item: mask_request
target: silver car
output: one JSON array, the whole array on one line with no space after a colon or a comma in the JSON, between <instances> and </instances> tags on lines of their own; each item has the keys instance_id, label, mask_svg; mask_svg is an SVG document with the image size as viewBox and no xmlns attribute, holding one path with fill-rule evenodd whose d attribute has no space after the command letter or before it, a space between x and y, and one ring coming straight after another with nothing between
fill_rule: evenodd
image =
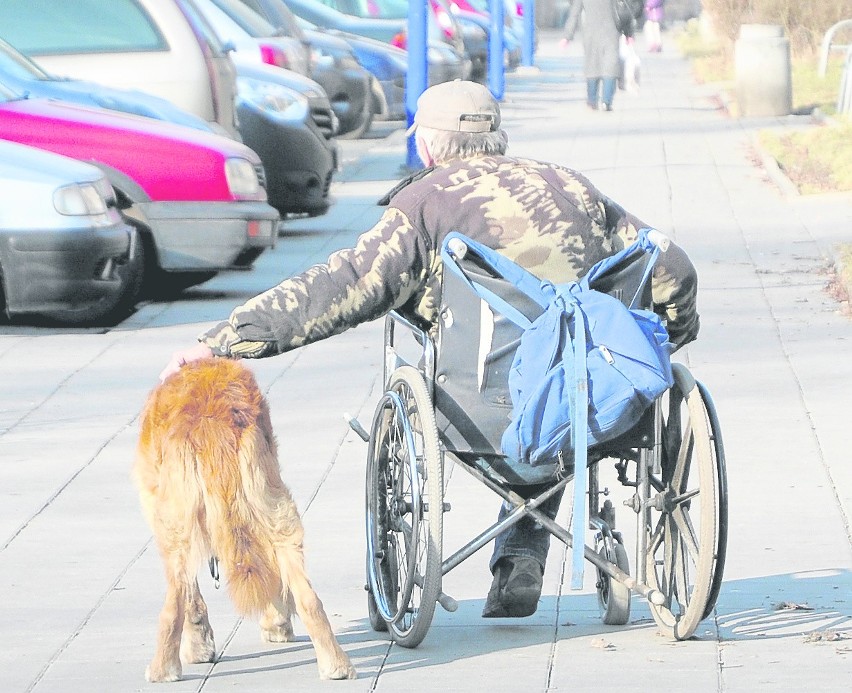
<instances>
[{"instance_id":1,"label":"silver car","mask_svg":"<svg viewBox=\"0 0 852 693\"><path fill-rule=\"evenodd\" d=\"M0 140L0 299L0 310L4 319L36 316L65 324L84 325L118 321L132 309L139 287L136 283L139 273L132 268L136 239L135 230L124 223L116 207L113 190L100 169L80 161L17 143Z\"/></svg>"}]
</instances>

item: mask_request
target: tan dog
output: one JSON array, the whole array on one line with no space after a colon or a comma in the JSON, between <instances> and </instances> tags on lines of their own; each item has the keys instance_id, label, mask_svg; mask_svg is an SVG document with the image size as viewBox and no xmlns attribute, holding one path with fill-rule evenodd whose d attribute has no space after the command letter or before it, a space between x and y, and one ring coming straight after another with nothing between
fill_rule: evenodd
<instances>
[{"instance_id":1,"label":"tan dog","mask_svg":"<svg viewBox=\"0 0 852 693\"><path fill-rule=\"evenodd\" d=\"M240 615L259 616L264 640L285 643L293 638L291 619L294 606L314 644L321 678L339 679L354 678L356 672L335 638L321 602L306 576L302 544L303 529L296 506L281 477L267 404L252 374L238 362L226 359L209 359L186 365L152 391L142 415L141 433L133 472L143 508L163 558L167 582L165 603L161 614L156 652L145 674L151 682L180 680L182 664L214 661L215 647L206 607L195 576L201 563L212 556L220 560L232 600Z\"/></svg>"}]
</instances>

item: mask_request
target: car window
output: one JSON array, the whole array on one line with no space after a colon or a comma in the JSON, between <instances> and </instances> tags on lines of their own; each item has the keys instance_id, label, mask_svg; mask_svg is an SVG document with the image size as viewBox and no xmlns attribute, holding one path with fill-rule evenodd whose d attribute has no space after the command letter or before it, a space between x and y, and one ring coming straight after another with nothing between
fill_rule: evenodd
<instances>
[{"instance_id":1,"label":"car window","mask_svg":"<svg viewBox=\"0 0 852 693\"><path fill-rule=\"evenodd\" d=\"M255 12L244 5L238 0L208 0L217 7L244 31L252 37L267 37L276 35L276 29L262 17Z\"/></svg>"},{"instance_id":2,"label":"car window","mask_svg":"<svg viewBox=\"0 0 852 693\"><path fill-rule=\"evenodd\" d=\"M301 27L297 21L296 17L286 5L282 2L273 9L268 9L258 0L240 0L240 2L273 25L277 31L298 39L304 41L304 34Z\"/></svg>"},{"instance_id":3,"label":"car window","mask_svg":"<svg viewBox=\"0 0 852 693\"><path fill-rule=\"evenodd\" d=\"M166 41L144 9L134 0L74 0L70 2L57 2L50 0L3 0L0 4L0 25L4 38L26 55L42 55L105 52L130 52L163 50L167 48Z\"/></svg>"}]
</instances>

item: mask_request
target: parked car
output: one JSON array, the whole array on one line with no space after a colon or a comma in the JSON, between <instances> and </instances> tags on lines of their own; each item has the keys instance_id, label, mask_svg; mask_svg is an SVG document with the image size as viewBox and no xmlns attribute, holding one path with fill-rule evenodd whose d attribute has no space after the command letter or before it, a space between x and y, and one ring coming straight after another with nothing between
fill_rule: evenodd
<instances>
[{"instance_id":1,"label":"parked car","mask_svg":"<svg viewBox=\"0 0 852 693\"><path fill-rule=\"evenodd\" d=\"M170 294L208 279L223 269L248 269L262 252L274 244L280 214L266 202L261 159L248 146L222 136L148 118L43 99L32 99L0 82L0 139L31 145L95 164L103 170L116 192L118 208L139 230L145 289L152 294Z\"/></svg>"},{"instance_id":2,"label":"parked car","mask_svg":"<svg viewBox=\"0 0 852 693\"><path fill-rule=\"evenodd\" d=\"M503 0L504 4L503 38L504 50L504 70L511 71L518 67L522 57L524 30L522 16L518 14L519 4L514 0ZM449 0L449 8L460 20L477 23L485 29L487 34L490 34L490 0ZM537 45L537 34L534 41Z\"/></svg>"},{"instance_id":3,"label":"parked car","mask_svg":"<svg viewBox=\"0 0 852 693\"><path fill-rule=\"evenodd\" d=\"M326 212L330 204L329 191L332 176L338 165L337 146L333 138L339 126L326 94L315 82L294 72L264 64L241 61L230 61L236 71L237 109L240 136L245 143L261 156L266 177L266 184L269 202L282 214L305 214L316 216ZM205 43L214 46L224 45L193 0L192 11L187 13L195 32L202 37ZM189 0L181 0L189 7Z\"/></svg>"},{"instance_id":4,"label":"parked car","mask_svg":"<svg viewBox=\"0 0 852 693\"><path fill-rule=\"evenodd\" d=\"M198 12L190 0L75 0L71 2L33 2L29 0L4 0L0 5L0 36L52 74L90 80L118 88L134 88L159 96L196 115L233 137L238 138L235 110L236 75L233 64L221 46L210 43L198 29Z\"/></svg>"},{"instance_id":5,"label":"parked car","mask_svg":"<svg viewBox=\"0 0 852 693\"><path fill-rule=\"evenodd\" d=\"M490 28L487 22L483 22L479 16L470 12L460 11L453 12L448 0L430 0L430 8L447 40L453 42L460 38L463 49L471 62L471 80L483 82L487 76Z\"/></svg>"},{"instance_id":6,"label":"parked car","mask_svg":"<svg viewBox=\"0 0 852 693\"><path fill-rule=\"evenodd\" d=\"M320 215L326 212L331 204L330 189L333 176L339 165L337 144L334 138L337 127L336 117L325 93L315 82L295 73L265 65L238 64L238 113L243 141L263 160L270 203L283 215L294 214Z\"/></svg>"},{"instance_id":7,"label":"parked car","mask_svg":"<svg viewBox=\"0 0 852 693\"><path fill-rule=\"evenodd\" d=\"M369 131L375 115L386 110L382 88L376 77L360 63L352 46L343 38L311 29L303 29L295 24L314 56L312 76L326 91L339 122L338 138L357 139Z\"/></svg>"},{"instance_id":8,"label":"parked car","mask_svg":"<svg viewBox=\"0 0 852 693\"><path fill-rule=\"evenodd\" d=\"M4 40L0 39L0 75L5 83L34 97L52 98L95 107L99 107L158 119L211 132L211 126L201 118L178 107L171 102L142 91L112 88L95 82L56 77L51 75Z\"/></svg>"},{"instance_id":9,"label":"parked car","mask_svg":"<svg viewBox=\"0 0 852 693\"><path fill-rule=\"evenodd\" d=\"M372 111L374 120L398 120L406 118L405 101L405 82L408 66L408 57L405 51L386 42L345 31L321 27L293 13L284 0L240 0L246 5L262 16L279 31L293 31L293 25L304 33L306 40L313 46L324 46L327 36L343 40L351 48L360 64L372 74L375 80L372 84ZM323 85L323 80L315 73L314 78ZM322 66L322 59L316 65Z\"/></svg>"},{"instance_id":10,"label":"parked car","mask_svg":"<svg viewBox=\"0 0 852 693\"><path fill-rule=\"evenodd\" d=\"M282 42L298 46L302 58L301 69L293 71L308 77L321 76L323 82L316 80L313 90L324 90L337 117L338 127L337 135L353 132L363 133L372 119L370 73L360 66L345 45L337 50L338 62L326 60L319 66L321 56L311 48L298 28L298 35L290 36L275 27L239 0L195 0L221 40L243 47L231 55L235 62L261 62L281 66L267 59L268 48ZM344 55L348 52L349 61Z\"/></svg>"},{"instance_id":11,"label":"parked car","mask_svg":"<svg viewBox=\"0 0 852 693\"><path fill-rule=\"evenodd\" d=\"M114 322L124 317L132 306L137 288L131 264L136 238L135 230L124 222L117 209L113 190L102 171L91 165L39 149L0 140L0 315L7 319L20 316L45 318L64 324L85 325Z\"/></svg>"},{"instance_id":12,"label":"parked car","mask_svg":"<svg viewBox=\"0 0 852 693\"><path fill-rule=\"evenodd\" d=\"M233 47L232 59L260 62L293 71L306 76L310 76L310 62L311 56L309 48L297 38L278 32L238 0L192 0L221 41Z\"/></svg>"},{"instance_id":13,"label":"parked car","mask_svg":"<svg viewBox=\"0 0 852 693\"><path fill-rule=\"evenodd\" d=\"M319 0L285 0L286 4L296 15L305 19L320 27L348 32L387 42L398 47L405 49L407 44L406 24L398 19L387 19L357 16L346 14L324 4ZM471 72L471 65L463 50L456 45L450 45L439 36L430 21L427 42L428 80L430 85L456 79L467 79Z\"/></svg>"}]
</instances>

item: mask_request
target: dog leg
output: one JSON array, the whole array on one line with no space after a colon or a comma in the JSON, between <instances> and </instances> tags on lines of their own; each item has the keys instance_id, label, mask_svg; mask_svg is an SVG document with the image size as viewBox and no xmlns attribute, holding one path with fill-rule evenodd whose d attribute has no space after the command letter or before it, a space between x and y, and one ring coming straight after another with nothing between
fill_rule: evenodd
<instances>
[{"instance_id":1,"label":"dog leg","mask_svg":"<svg viewBox=\"0 0 852 693\"><path fill-rule=\"evenodd\" d=\"M287 591L283 598L272 603L267 607L260 621L262 639L267 642L291 642L294 638L292 623L293 604L291 594Z\"/></svg>"},{"instance_id":2,"label":"dog leg","mask_svg":"<svg viewBox=\"0 0 852 693\"><path fill-rule=\"evenodd\" d=\"M322 604L307 578L304 566L304 558L301 546L290 545L279 549L277 553L282 572L282 581L288 585L293 597L295 608L309 635L316 650L320 679L354 679L357 674L348 657L339 644L333 632Z\"/></svg>"},{"instance_id":3,"label":"dog leg","mask_svg":"<svg viewBox=\"0 0 852 693\"><path fill-rule=\"evenodd\" d=\"M146 670L146 679L150 682L169 682L181 680L182 668L179 653L181 637L184 620L186 597L186 583L181 577L182 571L175 566L175 559L171 558L165 561L167 583L165 601L159 620L159 629L155 654Z\"/></svg>"},{"instance_id":4,"label":"dog leg","mask_svg":"<svg viewBox=\"0 0 852 693\"><path fill-rule=\"evenodd\" d=\"M181 661L185 663L201 663L215 661L215 644L212 629L209 622L207 606L199 590L197 579L190 581L186 603L183 636L180 651Z\"/></svg>"}]
</instances>

